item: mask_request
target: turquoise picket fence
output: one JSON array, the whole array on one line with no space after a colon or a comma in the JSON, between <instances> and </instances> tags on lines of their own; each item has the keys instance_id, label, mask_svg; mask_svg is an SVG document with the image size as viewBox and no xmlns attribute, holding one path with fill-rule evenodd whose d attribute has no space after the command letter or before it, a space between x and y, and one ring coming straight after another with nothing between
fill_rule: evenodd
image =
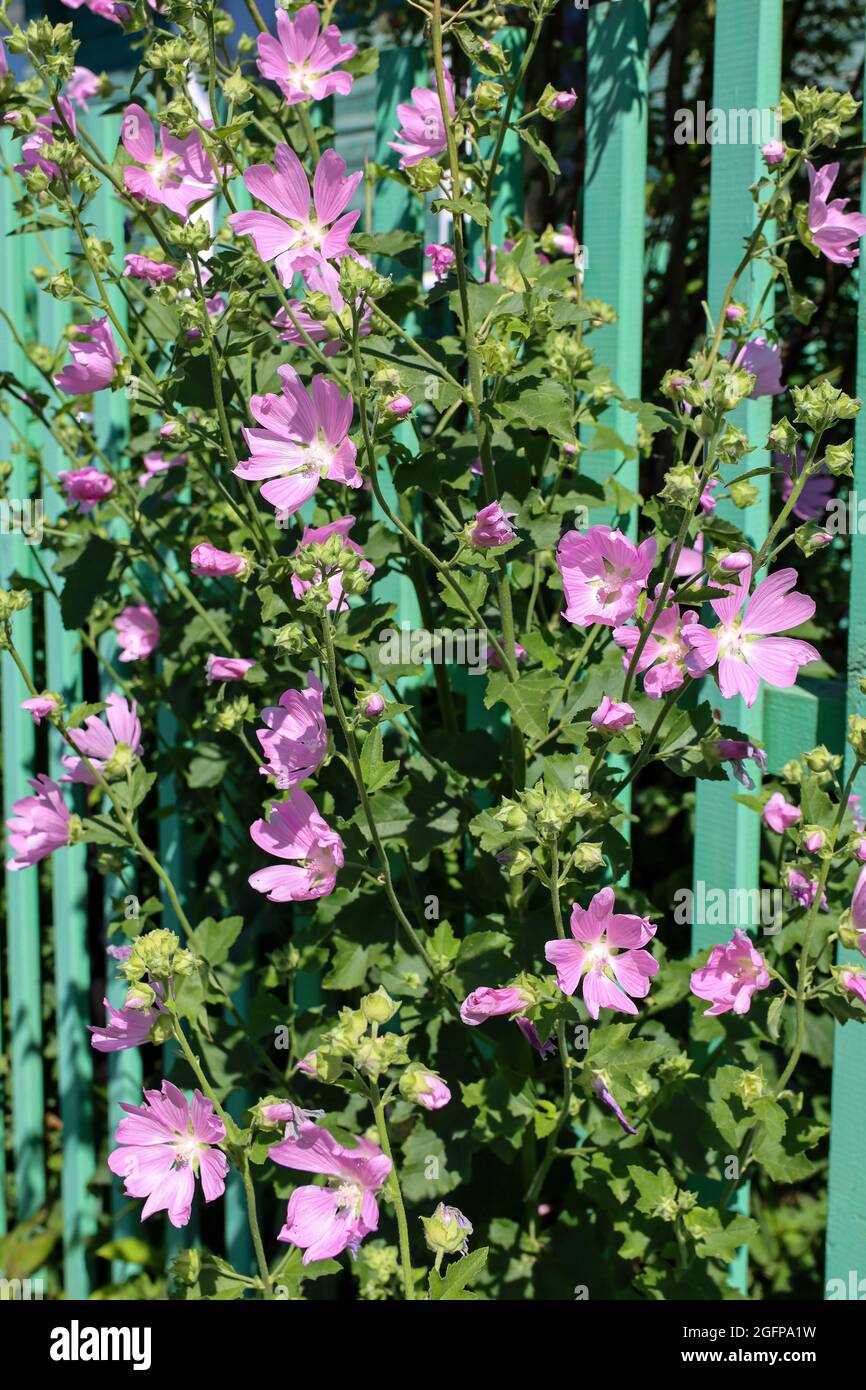
<instances>
[{"instance_id":1,"label":"turquoise picket fence","mask_svg":"<svg viewBox=\"0 0 866 1390\"><path fill-rule=\"evenodd\" d=\"M47 1200L46 1162L61 1167L63 1286L67 1297L85 1298L94 1284L93 1236L109 1229L115 1238L136 1232L138 1218L98 1164L104 1146L94 1129L93 1067L85 1025L91 1020L93 949L106 924L94 920L83 846L52 860L49 893L37 872L6 874L6 923L0 987L10 1068L2 1074L4 1116L12 1130L0 1148L0 1233L41 1217ZM581 240L588 250L586 292L616 306L618 321L598 331L599 356L628 397L640 396L649 74L649 0L614 0L589 7L585 108L587 130ZM842 682L803 679L791 691L770 690L750 712L729 701L724 716L766 746L771 772L817 742L843 753L845 708L866 712L857 680L866 673L866 536L852 537L847 694ZM835 1025L826 1278L847 1280L866 1255L866 1028ZM724 110L773 108L779 99L783 0L717 0L713 105ZM64 304L38 292L31 271L38 262L64 264L72 248L64 231L51 231L40 241L15 235L12 182L0 178L0 303L23 340L58 341L69 318ZM0 536L0 583L16 573L48 584L46 598L16 619L17 641L26 659L43 652L46 686L60 691L69 705L81 698L82 664L77 638L62 625L55 578L38 548L15 533ZM382 50L378 74L357 83L351 98L336 103L332 117L339 147L353 169L366 158L388 164L395 106L423 76L426 58L418 49ZM759 887L759 818L736 801L731 783L698 783L694 879L723 888ZM749 186L761 173L759 149L753 144L713 146L708 304L718 304L755 220ZM44 496L47 523L56 515L56 493L30 477L26 448L36 447L47 480L66 466L61 447L36 427L25 406L0 416L0 458L12 461L7 496ZM3 816L39 769L39 734L17 708L26 691L6 654L2 655ZM373 228L426 231L423 207L387 180L374 199ZM184 835L171 784L160 787L160 857L183 877ZM138 1099L141 1063L133 1051L109 1058L109 1124L114 1128L117 1101ZM123 394L100 394L92 426L103 447L122 446L128 426ZM498 202L493 241L502 241L507 214L521 212L522 194L521 148L505 148L508 183ZM43 1032L43 1002L54 995L58 1116L47 1129L46 1100L51 1065ZM90 218L121 253L125 225L120 207L107 192ZM247 1263L246 1236L232 1194L225 1206L226 1254L240 1265ZM601 481L614 470L625 487L638 490L638 463L594 453L590 472ZM3 362L22 380L37 385L38 373L2 324ZM758 440L770 425L769 399L744 404L738 423ZM762 478L760 498L745 521L753 544L768 532L769 484ZM857 422L855 490L866 496L866 411ZM861 289L858 394L866 397L866 285ZM410 591L404 580L393 579L386 596L401 605L396 619L412 621ZM635 416L617 409L610 422L627 441L634 442ZM694 927L692 945L698 951L717 939L720 927ZM117 117L104 118L99 143L114 148ZM95 69L118 65L92 48L79 58ZM757 276L741 286L740 298L755 302L764 289ZM747 1291L745 1257L732 1265L731 1282ZM4 162L14 162L11 131L0 136ZM519 61L522 33L508 35L515 64ZM166 742L175 735L168 710L159 731ZM131 1267L116 1259L111 1273L121 1278ZM744 1209L749 1195L744 1186L734 1200ZM485 721L479 701L469 720ZM107 921L113 892L106 890ZM408 425L401 442L413 443ZM108 1282L104 1265L96 1282Z\"/></svg>"}]
</instances>

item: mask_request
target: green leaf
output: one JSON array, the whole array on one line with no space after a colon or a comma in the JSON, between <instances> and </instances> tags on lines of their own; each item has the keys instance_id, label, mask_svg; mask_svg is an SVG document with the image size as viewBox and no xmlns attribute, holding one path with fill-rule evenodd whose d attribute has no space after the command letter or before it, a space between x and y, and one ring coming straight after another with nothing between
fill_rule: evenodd
<instances>
[{"instance_id":1,"label":"green leaf","mask_svg":"<svg viewBox=\"0 0 866 1390\"><path fill-rule=\"evenodd\" d=\"M218 921L211 917L204 919L194 930L191 935L192 944L197 952L212 966L222 965L228 960L231 948L243 929L244 921L243 916L234 916Z\"/></svg>"},{"instance_id":2,"label":"green leaf","mask_svg":"<svg viewBox=\"0 0 866 1390\"><path fill-rule=\"evenodd\" d=\"M484 1247L465 1256L447 1267L445 1275L441 1276L434 1270L430 1270L429 1281L430 1299L438 1301L445 1300L450 1301L463 1300L479 1296L467 1293L466 1290L478 1279L485 1269L489 1249Z\"/></svg>"},{"instance_id":3,"label":"green leaf","mask_svg":"<svg viewBox=\"0 0 866 1390\"><path fill-rule=\"evenodd\" d=\"M190 761L187 773L187 782L190 789L197 789L220 786L228 770L228 756L219 745L202 743L197 746Z\"/></svg>"},{"instance_id":4,"label":"green leaf","mask_svg":"<svg viewBox=\"0 0 866 1390\"><path fill-rule=\"evenodd\" d=\"M526 126L517 128L517 132L521 140L526 144L547 172L549 192L553 192L557 178L562 172L552 152L546 143L538 137L532 129Z\"/></svg>"},{"instance_id":5,"label":"green leaf","mask_svg":"<svg viewBox=\"0 0 866 1390\"><path fill-rule=\"evenodd\" d=\"M360 755L360 763L365 786L369 792L373 793L390 784L398 774L400 766L398 761L385 762L383 755L383 743L381 729L377 726L367 734Z\"/></svg>"},{"instance_id":6,"label":"green leaf","mask_svg":"<svg viewBox=\"0 0 866 1390\"><path fill-rule=\"evenodd\" d=\"M85 627L94 605L98 599L104 598L115 557L115 547L95 535L89 541L83 551L68 568L60 603L61 616L64 628L68 630L77 630Z\"/></svg>"},{"instance_id":7,"label":"green leaf","mask_svg":"<svg viewBox=\"0 0 866 1390\"><path fill-rule=\"evenodd\" d=\"M484 702L487 709L499 701L505 703L519 729L532 738L542 738L548 733L550 708L555 694L562 690L562 680L544 671L538 671L522 674L516 682L510 682L504 672L497 671L490 676Z\"/></svg>"}]
</instances>

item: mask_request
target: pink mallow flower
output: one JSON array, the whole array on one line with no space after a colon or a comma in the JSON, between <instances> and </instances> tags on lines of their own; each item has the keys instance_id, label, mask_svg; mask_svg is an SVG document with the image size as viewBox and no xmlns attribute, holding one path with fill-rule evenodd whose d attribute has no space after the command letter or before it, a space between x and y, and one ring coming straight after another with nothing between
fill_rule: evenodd
<instances>
[{"instance_id":1,"label":"pink mallow flower","mask_svg":"<svg viewBox=\"0 0 866 1390\"><path fill-rule=\"evenodd\" d=\"M74 66L72 75L66 86L66 93L72 102L85 112L89 110L88 102L90 98L98 94L100 87L100 78L85 66Z\"/></svg>"},{"instance_id":2,"label":"pink mallow flower","mask_svg":"<svg viewBox=\"0 0 866 1390\"><path fill-rule=\"evenodd\" d=\"M349 236L360 215L360 210L344 212L363 176L362 171L345 178L345 162L333 149L326 149L316 167L312 189L313 209L311 213L309 182L301 162L289 146L282 144L275 148L275 167L262 164L249 167L243 177L248 191L273 211L243 211L231 215L228 220L236 235L250 235L262 261L274 261L283 284L289 286L296 272L303 272L322 262L338 260L349 254Z\"/></svg>"},{"instance_id":3,"label":"pink mallow flower","mask_svg":"<svg viewBox=\"0 0 866 1390\"><path fill-rule=\"evenodd\" d=\"M43 155L43 149L53 144L56 139L68 138L66 126L74 138L77 133L76 121L72 107L67 97L61 95L57 101L63 118L53 109L37 118L34 130L23 139L21 152L22 162L14 166L14 171L23 177L38 167L50 180L59 177L61 172L57 164Z\"/></svg>"},{"instance_id":4,"label":"pink mallow flower","mask_svg":"<svg viewBox=\"0 0 866 1390\"><path fill-rule=\"evenodd\" d=\"M335 94L346 95L353 89L353 77L347 72L333 70L355 56L358 48L353 44L342 42L342 33L336 25L330 25L320 33L319 10L314 3L300 9L292 19L283 9L276 9L277 35L259 34L257 67L263 77L276 83L289 105L312 100L319 101Z\"/></svg>"},{"instance_id":5,"label":"pink mallow flower","mask_svg":"<svg viewBox=\"0 0 866 1390\"><path fill-rule=\"evenodd\" d=\"M779 834L784 834L787 829L798 822L801 816L801 810L791 803L787 802L782 793L778 792L771 796L762 811L762 820L767 827Z\"/></svg>"},{"instance_id":6,"label":"pink mallow flower","mask_svg":"<svg viewBox=\"0 0 866 1390\"><path fill-rule=\"evenodd\" d=\"M737 927L733 936L727 943L714 946L709 955L706 965L695 970L691 975L690 988L697 997L710 1002L711 1007L703 1012L710 1017L731 1011L742 1015L749 1011L754 993L770 986L770 976L761 953L756 950L747 934Z\"/></svg>"},{"instance_id":7,"label":"pink mallow flower","mask_svg":"<svg viewBox=\"0 0 866 1390\"><path fill-rule=\"evenodd\" d=\"M388 142L389 146L400 154L400 167L406 169L415 165L423 159L437 157L447 146L446 129L437 88L416 87L412 89L410 102L397 104L397 114L402 126L396 133L398 139ZM448 114L453 121L455 112L453 79L446 68L444 74Z\"/></svg>"},{"instance_id":8,"label":"pink mallow flower","mask_svg":"<svg viewBox=\"0 0 866 1390\"><path fill-rule=\"evenodd\" d=\"M113 493L115 484L110 477L94 466L86 466L77 469L59 472L58 479L64 489L67 502L76 504L81 512L86 514L92 511L96 504Z\"/></svg>"},{"instance_id":9,"label":"pink mallow flower","mask_svg":"<svg viewBox=\"0 0 866 1390\"><path fill-rule=\"evenodd\" d=\"M351 539L348 533L354 525L356 518L352 516L338 518L338 519L322 527L314 528L305 526L298 549L308 545L326 541L331 535L340 534L343 538L345 544L357 554L363 556L362 547ZM329 612L333 612L348 607L348 600L343 591L341 571L335 571L328 577L328 586L331 598L327 606ZM291 578L291 586L296 598L300 599L311 586L311 582L293 574ZM371 576L375 573L374 565L362 557L359 568L362 573Z\"/></svg>"},{"instance_id":10,"label":"pink mallow flower","mask_svg":"<svg viewBox=\"0 0 866 1390\"><path fill-rule=\"evenodd\" d=\"M595 894L587 909L574 904L570 924L573 940L552 940L545 943L545 958L556 967L557 983L564 994L573 995L581 984L583 1000L591 1017L597 1021L601 1007L635 1015L639 1012L632 999L648 995L651 979L659 969L658 963L644 947L656 933L656 927L646 919L634 915L614 913L615 896L613 888L607 887Z\"/></svg>"},{"instance_id":11,"label":"pink mallow flower","mask_svg":"<svg viewBox=\"0 0 866 1390\"><path fill-rule=\"evenodd\" d=\"M479 987L468 995L461 1005L460 1012L461 1021L470 1026L478 1026L492 1017L522 1013L527 1007L529 1002L527 997L521 989L513 987L497 988Z\"/></svg>"},{"instance_id":12,"label":"pink mallow flower","mask_svg":"<svg viewBox=\"0 0 866 1390\"><path fill-rule=\"evenodd\" d=\"M112 1006L108 999L104 997L103 1001L108 1017L103 1025L87 1025L91 1035L91 1046L97 1051L105 1053L121 1051L140 1046L147 1042L160 1009L149 1009L127 1005L118 1010Z\"/></svg>"},{"instance_id":13,"label":"pink mallow flower","mask_svg":"<svg viewBox=\"0 0 866 1390\"><path fill-rule=\"evenodd\" d=\"M196 1175L200 1178L204 1200L210 1202L223 1195L229 1165L224 1153L214 1146L225 1138L226 1130L211 1101L196 1088L191 1105L176 1086L164 1079L159 1090L144 1090L144 1105L120 1104L126 1114L118 1126L114 1137L120 1146L109 1154L107 1162L111 1171L125 1179L125 1196L147 1199L141 1214L142 1222L155 1213L164 1211L175 1228L185 1227L190 1218Z\"/></svg>"},{"instance_id":14,"label":"pink mallow flower","mask_svg":"<svg viewBox=\"0 0 866 1390\"><path fill-rule=\"evenodd\" d=\"M456 259L455 252L448 246L432 243L425 248L424 255L430 259L433 273L436 279L440 281L445 279L454 264Z\"/></svg>"},{"instance_id":15,"label":"pink mallow flower","mask_svg":"<svg viewBox=\"0 0 866 1390\"><path fill-rule=\"evenodd\" d=\"M113 622L121 652L118 659L122 662L130 662L146 659L156 648L160 639L160 628L155 615L147 604L129 606L122 611Z\"/></svg>"},{"instance_id":16,"label":"pink mallow flower","mask_svg":"<svg viewBox=\"0 0 866 1390\"><path fill-rule=\"evenodd\" d=\"M248 659L236 657L226 657L213 654L209 654L206 660L206 679L208 683L238 681L244 680L248 671L256 664L255 659Z\"/></svg>"},{"instance_id":17,"label":"pink mallow flower","mask_svg":"<svg viewBox=\"0 0 866 1390\"><path fill-rule=\"evenodd\" d=\"M851 920L852 926L857 935L857 949L866 957L866 867L859 874L851 902Z\"/></svg>"},{"instance_id":18,"label":"pink mallow flower","mask_svg":"<svg viewBox=\"0 0 866 1390\"><path fill-rule=\"evenodd\" d=\"M237 577L245 575L249 571L250 563L248 557L240 553L228 552L220 549L207 542L202 542L194 547L190 555L190 565L193 573L210 577L222 576Z\"/></svg>"},{"instance_id":19,"label":"pink mallow flower","mask_svg":"<svg viewBox=\"0 0 866 1390\"><path fill-rule=\"evenodd\" d=\"M55 385L69 395L81 395L99 391L111 386L121 359L107 317L76 326L76 338L68 344L72 362L53 378Z\"/></svg>"},{"instance_id":20,"label":"pink mallow flower","mask_svg":"<svg viewBox=\"0 0 866 1390\"><path fill-rule=\"evenodd\" d=\"M500 503L495 501L484 507L476 514L475 523L470 533L469 539L474 546L481 548L496 548L507 545L517 539L516 533L510 523L516 513L504 511Z\"/></svg>"},{"instance_id":21,"label":"pink mallow flower","mask_svg":"<svg viewBox=\"0 0 866 1390\"><path fill-rule=\"evenodd\" d=\"M263 709L260 716L266 728L256 730L256 736L264 752L265 765L259 769L262 774L275 777L277 786L283 789L291 788L315 773L321 765L328 749L328 732L323 710L323 686L312 670L308 673L306 689L284 691L277 706Z\"/></svg>"},{"instance_id":22,"label":"pink mallow flower","mask_svg":"<svg viewBox=\"0 0 866 1390\"><path fill-rule=\"evenodd\" d=\"M751 400L779 394L785 389L781 381L781 351L778 344L771 344L763 337L758 337L741 348L734 358L734 365L755 376L756 380L751 395Z\"/></svg>"},{"instance_id":23,"label":"pink mallow flower","mask_svg":"<svg viewBox=\"0 0 866 1390\"><path fill-rule=\"evenodd\" d=\"M854 995L866 1008L866 976L860 967L856 969L842 969L839 974L839 979L844 989Z\"/></svg>"},{"instance_id":24,"label":"pink mallow flower","mask_svg":"<svg viewBox=\"0 0 866 1390\"><path fill-rule=\"evenodd\" d=\"M699 659L685 644L683 632L698 622L698 614L693 610L681 611L679 605L671 604L660 613L646 642L637 664L637 673L644 673L644 691L651 699L660 699L669 692L682 686L687 673L693 676L703 673ZM628 671L640 634L636 626L628 625L615 628L613 633L614 641L624 650L623 669Z\"/></svg>"},{"instance_id":25,"label":"pink mallow flower","mask_svg":"<svg viewBox=\"0 0 866 1390\"><path fill-rule=\"evenodd\" d=\"M162 206L186 222L195 206L209 200L216 192L216 176L200 137L195 131L183 139L173 136L166 127L159 127L160 148L157 149L153 125L148 115L140 105L133 103L125 109L122 124L122 144L134 163L123 170L124 184L128 192L141 201Z\"/></svg>"},{"instance_id":26,"label":"pink mallow flower","mask_svg":"<svg viewBox=\"0 0 866 1390\"><path fill-rule=\"evenodd\" d=\"M301 272L307 288L310 292L327 294L334 317L324 321L313 317L306 309L303 301L296 299L289 300L293 321L285 307L280 308L272 321L272 326L278 329L281 340L303 347L308 346L303 335L318 344L322 344L325 356L333 356L344 344L339 321L347 305L339 291L339 271L327 262L313 264ZM372 309L369 303L362 303L360 298L355 302L359 313L359 336L370 335L372 324ZM348 256L369 269L372 263L368 259L349 248Z\"/></svg>"},{"instance_id":27,"label":"pink mallow flower","mask_svg":"<svg viewBox=\"0 0 866 1390\"><path fill-rule=\"evenodd\" d=\"M167 458L159 451L150 451L143 456L144 471L139 475L138 481L141 488L149 485L155 477L176 467L184 467L188 461L186 453L181 453L172 458Z\"/></svg>"},{"instance_id":28,"label":"pink mallow flower","mask_svg":"<svg viewBox=\"0 0 866 1390\"><path fill-rule=\"evenodd\" d=\"M612 1110L617 1120L624 1131L631 1135L635 1135L639 1132L630 1124L616 1100L606 1085L601 1075L593 1077L592 1086L602 1103Z\"/></svg>"},{"instance_id":29,"label":"pink mallow flower","mask_svg":"<svg viewBox=\"0 0 866 1390\"><path fill-rule=\"evenodd\" d=\"M22 798L13 803L13 814L7 822L10 845L15 854L6 864L7 871L21 870L36 864L56 850L69 845L71 838L71 818L59 786L43 773L28 781L36 795Z\"/></svg>"},{"instance_id":30,"label":"pink mallow flower","mask_svg":"<svg viewBox=\"0 0 866 1390\"><path fill-rule=\"evenodd\" d=\"M248 406L260 428L244 428L243 432L251 457L239 461L234 473L245 480L273 479L262 486L261 494L277 510L288 516L299 510L314 494L322 477L356 488L362 487L363 479L356 467L356 446L348 437L354 406L352 395L343 395L337 385L320 374L313 378L309 395L294 368L285 364L277 370L283 388L280 395L253 396Z\"/></svg>"},{"instance_id":31,"label":"pink mallow flower","mask_svg":"<svg viewBox=\"0 0 866 1390\"><path fill-rule=\"evenodd\" d=\"M575 530L566 533L561 539L557 553L557 562L562 578L566 604L563 616L570 622L582 627L598 623L613 627L626 622L634 616L641 591L645 588L656 558L656 540L651 538L637 545L621 532L604 525L595 525L584 532Z\"/></svg>"},{"instance_id":32,"label":"pink mallow flower","mask_svg":"<svg viewBox=\"0 0 866 1390\"><path fill-rule=\"evenodd\" d=\"M835 482L822 463L818 471L811 474L806 480L792 508L793 515L803 521L824 519L835 488ZM781 474L780 489L783 503L787 503L803 470L807 455L802 446L798 444L795 457L773 454L773 464L779 465Z\"/></svg>"},{"instance_id":33,"label":"pink mallow flower","mask_svg":"<svg viewBox=\"0 0 866 1390\"><path fill-rule=\"evenodd\" d=\"M704 671L718 664L715 679L724 698L741 695L750 708L758 697L761 679L771 686L785 688L794 685L800 667L820 658L820 653L810 644L802 640L774 635L799 626L814 615L816 604L809 596L791 590L798 577L794 569L780 570L761 581L750 598L751 565L740 573L738 584L729 586L730 597L711 601L711 606L721 623L711 631L697 623L684 630L683 639Z\"/></svg>"},{"instance_id":34,"label":"pink mallow flower","mask_svg":"<svg viewBox=\"0 0 866 1390\"><path fill-rule=\"evenodd\" d=\"M334 890L337 872L344 863L342 838L327 825L307 793L296 786L284 802L270 804L270 821L259 819L250 827L250 835L255 845L281 860L296 860L297 864L276 864L257 871L250 876L249 883L257 891L265 893L271 902L307 901L330 895Z\"/></svg>"},{"instance_id":35,"label":"pink mallow flower","mask_svg":"<svg viewBox=\"0 0 866 1390\"><path fill-rule=\"evenodd\" d=\"M631 726L636 718L635 711L631 705L625 702L618 703L611 700L609 696L604 695L599 705L592 715L590 722L594 728L612 732L619 732Z\"/></svg>"},{"instance_id":36,"label":"pink mallow flower","mask_svg":"<svg viewBox=\"0 0 866 1390\"><path fill-rule=\"evenodd\" d=\"M277 1238L304 1250L303 1264L334 1257L347 1249L355 1257L362 1238L378 1229L379 1213L375 1195L389 1177L392 1169L391 1160L370 1140L360 1139L354 1149L345 1148L326 1130L314 1125L303 1126L297 1138L287 1137L269 1149L269 1156L274 1162L292 1170L323 1175L329 1179L327 1186L310 1185L297 1188L289 1199L286 1221Z\"/></svg>"},{"instance_id":37,"label":"pink mallow flower","mask_svg":"<svg viewBox=\"0 0 866 1390\"><path fill-rule=\"evenodd\" d=\"M104 775L107 766L115 756L120 745L125 751L126 758L138 756L142 749L142 731L135 700L129 703L119 694L111 693L106 700L105 723L97 714L86 718L83 728L69 729L69 737L81 756L64 752L60 760L67 771L60 781L80 783L91 786L97 785L97 779L82 759L87 759L96 772Z\"/></svg>"},{"instance_id":38,"label":"pink mallow flower","mask_svg":"<svg viewBox=\"0 0 866 1390\"><path fill-rule=\"evenodd\" d=\"M732 764L731 770L736 780L748 790L754 790L755 783L743 766L746 760L753 760L761 773L766 773L768 765L766 752L745 740L721 739L714 746L714 753L722 761L726 761Z\"/></svg>"},{"instance_id":39,"label":"pink mallow flower","mask_svg":"<svg viewBox=\"0 0 866 1390\"><path fill-rule=\"evenodd\" d=\"M35 726L39 726L42 720L58 708L58 701L53 696L43 695L27 699L20 704L20 708L30 713Z\"/></svg>"},{"instance_id":40,"label":"pink mallow flower","mask_svg":"<svg viewBox=\"0 0 866 1390\"><path fill-rule=\"evenodd\" d=\"M432 1111L445 1107L451 1101L451 1092L445 1081L434 1073L426 1073L423 1078L424 1084L424 1089L419 1089L416 1093L416 1100L423 1108Z\"/></svg>"},{"instance_id":41,"label":"pink mallow flower","mask_svg":"<svg viewBox=\"0 0 866 1390\"><path fill-rule=\"evenodd\" d=\"M839 172L839 163L833 163L817 169L807 160L810 191L808 210L808 226L816 247L832 262L851 267L859 255L859 247L855 244L866 232L866 216L859 213L847 213L848 198L827 201Z\"/></svg>"},{"instance_id":42,"label":"pink mallow flower","mask_svg":"<svg viewBox=\"0 0 866 1390\"><path fill-rule=\"evenodd\" d=\"M787 885L793 907L810 908L814 902L818 891L818 880L811 879L797 868L789 868L787 875ZM822 911L828 910L826 893L822 893L819 906Z\"/></svg>"},{"instance_id":43,"label":"pink mallow flower","mask_svg":"<svg viewBox=\"0 0 866 1390\"><path fill-rule=\"evenodd\" d=\"M128 253L125 257L125 268L123 274L127 277L144 280L154 284L170 281L175 278L178 272L177 267L167 262L158 262L140 254Z\"/></svg>"}]
</instances>

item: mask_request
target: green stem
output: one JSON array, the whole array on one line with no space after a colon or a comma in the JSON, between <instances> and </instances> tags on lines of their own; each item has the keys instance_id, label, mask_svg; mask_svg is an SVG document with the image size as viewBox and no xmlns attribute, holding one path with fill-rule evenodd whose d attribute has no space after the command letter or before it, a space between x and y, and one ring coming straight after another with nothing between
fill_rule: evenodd
<instances>
[{"instance_id":1,"label":"green stem","mask_svg":"<svg viewBox=\"0 0 866 1390\"><path fill-rule=\"evenodd\" d=\"M383 1103L376 1083L371 1081L370 1091L375 1122L379 1135L381 1148L392 1164L389 1182L397 1222L404 1296L405 1301L415 1301L414 1281L411 1260L407 1216L396 1166L393 1155Z\"/></svg>"}]
</instances>

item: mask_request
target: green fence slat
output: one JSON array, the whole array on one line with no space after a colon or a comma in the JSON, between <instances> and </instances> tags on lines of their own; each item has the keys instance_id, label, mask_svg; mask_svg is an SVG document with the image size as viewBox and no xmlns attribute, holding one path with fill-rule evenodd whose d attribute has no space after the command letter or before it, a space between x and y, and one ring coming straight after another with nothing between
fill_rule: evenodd
<instances>
[{"instance_id":1,"label":"green fence slat","mask_svg":"<svg viewBox=\"0 0 866 1390\"><path fill-rule=\"evenodd\" d=\"M866 1196L861 1179L866 1151L866 1027L852 1022L835 1025L832 1079L826 1265L826 1279L842 1279L848 1288L849 1273L856 1270L858 1280L866 1273ZM848 613L849 619L847 707L851 711L866 715L866 701L857 684L866 673L866 535L856 528L851 537L851 569ZM862 268L866 245L863 239L858 263L859 283L857 397L866 400L866 288ZM860 413L855 426L855 467L850 496L866 494L866 415ZM863 963L859 954L839 950L838 963ZM854 792L866 798L866 776L861 771ZM846 746L846 776L851 770L852 750ZM866 208L866 195L861 191L861 200Z\"/></svg>"},{"instance_id":2,"label":"green fence slat","mask_svg":"<svg viewBox=\"0 0 866 1390\"><path fill-rule=\"evenodd\" d=\"M64 1289L70 1298L86 1298L90 1288L85 1241L96 1230L96 1203L89 1187L95 1169L92 1105L93 1070L89 1037L85 1026L89 1016L90 966L88 936L86 846L79 845L52 856L52 900L58 1055L57 1059L63 1154L62 1179ZM77 634L64 628L57 599L50 593L45 596L44 610L47 687L60 693L69 709L82 699L83 691L80 650ZM37 327L39 342L53 344L59 340L70 317L68 305L41 292L37 298ZM45 474L55 478L69 463L63 451L45 431L39 445ZM68 263L71 239L66 231L48 231L43 243L62 267ZM46 519L55 520L67 511L65 502L45 476L42 486ZM49 775L56 780L65 772L61 760L65 747L53 731L49 738ZM80 792L76 809L82 809Z\"/></svg>"},{"instance_id":3,"label":"green fence slat","mask_svg":"<svg viewBox=\"0 0 866 1390\"><path fill-rule=\"evenodd\" d=\"M716 13L713 106L722 110L775 108L780 97L782 0L719 0ZM723 783L698 782L693 880L721 889L758 887L760 878L760 819L733 799L737 789L731 781ZM729 281L756 220L756 208L749 189L764 170L758 144L716 144L712 148L708 303L713 313L718 312ZM740 699L723 701L714 684L706 692L725 720L761 740L764 720L763 694L749 711ZM769 486L767 478L755 479L761 498L744 513L720 502L719 513L743 526L752 541L762 541L769 525ZM746 402L731 418L756 442L764 440L771 422L771 399ZM756 306L766 282L764 268L751 268L738 284L737 296L751 308ZM729 936L735 924L711 926L692 924L692 951L702 950ZM748 1279L748 1252L744 1246L730 1266L729 1283L745 1293ZM748 1184L744 1184L735 1195L734 1206L739 1212L748 1210ZM750 466L759 467L768 462L766 452L759 450L750 457Z\"/></svg>"},{"instance_id":4,"label":"green fence slat","mask_svg":"<svg viewBox=\"0 0 866 1390\"><path fill-rule=\"evenodd\" d=\"M617 310L617 322L597 330L591 339L599 364L610 369L612 380L630 397L641 396L645 217L648 115L647 106L649 50L648 0L628 0L622 4L593 7L588 20L586 96L586 142L582 242L585 249L585 294L611 304ZM581 472L600 483L612 475L631 492L638 492L639 458L625 460L610 450L581 455ZM626 443L634 448L637 435L636 416L615 405L604 415L604 423L617 431ZM613 524L618 515L612 507L591 512L591 524ZM622 528L636 536L637 513L632 508ZM626 814L631 812L632 790L630 785L621 799ZM611 766L627 767L626 759L611 757ZM621 832L630 840L631 822L625 819ZM628 873L620 881L628 884Z\"/></svg>"},{"instance_id":5,"label":"green fence slat","mask_svg":"<svg viewBox=\"0 0 866 1390\"><path fill-rule=\"evenodd\" d=\"M418 45L380 50L376 84L374 145L373 160L380 165L393 165L396 153L389 149L388 141L393 138L397 103L410 100L412 87L426 84L427 76L426 50ZM424 201L392 179L384 179L376 189L373 207L373 228L377 233L398 230L411 231L424 238ZM419 606L412 581L407 575L388 574L373 585L376 600L397 604L395 622L417 627L420 622ZM413 254L414 263L411 269L391 260L381 263L380 270L396 279L412 274L420 280L423 250L420 245ZM386 501L392 510L399 512L400 502L389 471L383 467L379 474L379 482ZM412 449L415 444L415 432L410 420L397 424L392 433L396 443ZM419 326L414 316L407 321L408 332L417 332ZM374 498L372 515L380 520L383 514Z\"/></svg>"},{"instance_id":6,"label":"green fence slat","mask_svg":"<svg viewBox=\"0 0 866 1390\"><path fill-rule=\"evenodd\" d=\"M15 1220L19 1222L33 1215L45 1201L43 1048L41 1014L40 931L38 870L33 868L6 874L7 940L7 970L11 1053L12 1139L15 1173ZM2 674L3 799L6 820L12 813L12 802L31 793L26 781L35 771L35 731L31 720L18 706L27 693L10 657L3 652L0 667ZM12 181L4 176L0 212L0 304L25 339L28 302L24 238L9 236L17 222ZM6 496L23 500L31 497L27 464L22 454L11 452L18 440L13 426L26 433L30 412L11 401L9 421L0 414L0 449L13 463ZM34 567L30 550L20 534L0 535L0 582L7 588L12 574L32 575ZM33 608L16 616L14 626L16 644L30 670L33 662ZM7 347L6 364L22 380L27 380L30 366L4 326L3 339ZM11 164L16 157L10 132L1 132L3 158Z\"/></svg>"},{"instance_id":7,"label":"green fence slat","mask_svg":"<svg viewBox=\"0 0 866 1390\"><path fill-rule=\"evenodd\" d=\"M591 339L600 364L609 368L614 382L630 397L639 397L641 387L647 140L647 110L649 35L648 0L624 0L591 8L588 19L586 94L586 143L582 240L586 254L585 293L614 305L619 321L596 330ZM581 456L581 472L599 482L612 475L632 492L638 488L638 458L625 461L613 451L595 452ZM636 444L636 416L616 406L605 412L604 423L616 430L628 445ZM590 521L613 523L612 510L593 512ZM634 535L637 514L632 513L627 528Z\"/></svg>"}]
</instances>

